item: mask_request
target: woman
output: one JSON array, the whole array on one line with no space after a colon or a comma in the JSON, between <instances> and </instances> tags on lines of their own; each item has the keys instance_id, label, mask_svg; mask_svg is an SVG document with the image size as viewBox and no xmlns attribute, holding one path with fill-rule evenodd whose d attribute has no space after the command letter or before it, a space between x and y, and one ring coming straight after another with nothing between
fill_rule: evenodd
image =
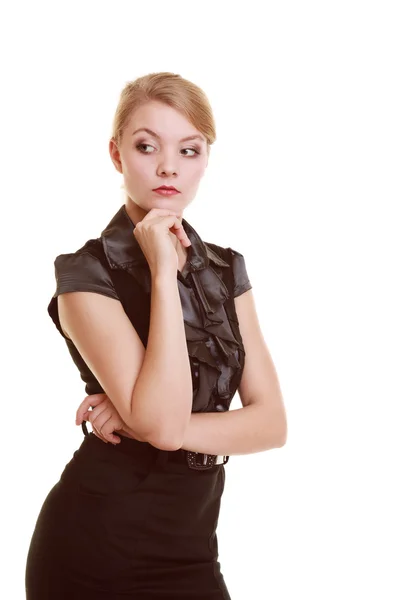
<instances>
[{"instance_id":1,"label":"woman","mask_svg":"<svg viewBox=\"0 0 400 600\"><path fill-rule=\"evenodd\" d=\"M47 308L86 384L87 396L77 411L77 424L81 424L85 437L44 502L33 533L26 564L26 592L28 600L115 599L226 600L230 598L218 561L217 523L229 455L257 452L284 445L286 434L285 413L277 376L259 327L243 256L238 251L205 242L181 214L193 199L209 160L210 145L215 141L215 127L211 109L202 89L174 73L155 73L126 84L115 115L109 150L114 166L123 176L127 199L97 239L90 239L74 253L59 255L55 261L57 289ZM239 393L244 409L228 411L235 390ZM90 420L93 431L88 433L86 421Z\"/></svg>"}]
</instances>

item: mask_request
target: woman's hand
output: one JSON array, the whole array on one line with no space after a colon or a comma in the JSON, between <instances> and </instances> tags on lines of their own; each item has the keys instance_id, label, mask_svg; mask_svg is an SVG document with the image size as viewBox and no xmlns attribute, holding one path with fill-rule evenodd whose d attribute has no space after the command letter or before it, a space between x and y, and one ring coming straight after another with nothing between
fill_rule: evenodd
<instances>
[{"instance_id":1,"label":"woman's hand","mask_svg":"<svg viewBox=\"0 0 400 600\"><path fill-rule=\"evenodd\" d=\"M114 444L120 443L120 437L113 434L113 432L124 428L125 424L121 417L108 397L105 393L100 393L87 396L79 406L76 415L76 425L80 425L83 420L91 422L94 434L106 443L110 442ZM92 410L89 410L91 406L95 406Z\"/></svg>"},{"instance_id":2,"label":"woman's hand","mask_svg":"<svg viewBox=\"0 0 400 600\"><path fill-rule=\"evenodd\" d=\"M152 274L171 272L175 278L178 265L178 254L171 240L170 233L174 234L183 247L189 247L191 243L176 212L166 209L152 208L145 216L142 220L137 223L133 231L133 234L142 250L149 265L150 270Z\"/></svg>"}]
</instances>

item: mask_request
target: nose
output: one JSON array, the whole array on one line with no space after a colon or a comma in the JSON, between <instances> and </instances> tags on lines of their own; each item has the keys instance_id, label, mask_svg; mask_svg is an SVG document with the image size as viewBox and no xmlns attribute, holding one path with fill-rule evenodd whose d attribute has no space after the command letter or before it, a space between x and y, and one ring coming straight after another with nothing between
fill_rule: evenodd
<instances>
[{"instance_id":1,"label":"nose","mask_svg":"<svg viewBox=\"0 0 400 600\"><path fill-rule=\"evenodd\" d=\"M178 172L177 162L176 164L177 159L171 154L165 154L161 156L160 161L158 165L157 171L157 175L164 177L176 176Z\"/></svg>"}]
</instances>

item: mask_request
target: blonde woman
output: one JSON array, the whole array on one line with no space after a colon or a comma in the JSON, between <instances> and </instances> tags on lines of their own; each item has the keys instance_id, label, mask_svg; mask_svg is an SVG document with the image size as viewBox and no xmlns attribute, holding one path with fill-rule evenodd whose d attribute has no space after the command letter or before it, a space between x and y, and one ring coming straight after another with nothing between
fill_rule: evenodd
<instances>
[{"instance_id":1,"label":"blonde woman","mask_svg":"<svg viewBox=\"0 0 400 600\"><path fill-rule=\"evenodd\" d=\"M77 410L77 424L82 426L84 438L46 498L36 522L25 567L27 600L114 600L131 598L137 600L228 600L230 596L221 570L216 529L225 481L225 467L230 455L259 452L284 445L286 438L285 410L276 373L259 326L243 255L239 251L203 241L195 229L183 218L184 210L194 198L209 161L210 148L216 137L214 120L207 97L198 86L176 74L162 72L140 77L124 87L115 115L109 149L113 165L122 174L127 199L100 234L72 253L62 254L55 259L56 291L47 309L83 379L87 396ZM237 389L244 408L228 411Z\"/></svg>"}]
</instances>

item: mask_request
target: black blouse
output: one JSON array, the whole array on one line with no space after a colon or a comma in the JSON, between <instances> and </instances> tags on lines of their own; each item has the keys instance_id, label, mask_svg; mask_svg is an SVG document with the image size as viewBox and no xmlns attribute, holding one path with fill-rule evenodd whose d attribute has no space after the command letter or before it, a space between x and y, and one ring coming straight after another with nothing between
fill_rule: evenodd
<instances>
[{"instance_id":1,"label":"black blouse","mask_svg":"<svg viewBox=\"0 0 400 600\"><path fill-rule=\"evenodd\" d=\"M191 242L183 272L177 271L177 277L193 384L193 412L227 411L239 385L244 365L245 354L233 298L252 288L247 273L243 255L230 248L224 248L211 243L203 242L198 234L183 217L182 224ZM56 290L48 307L48 312L64 340L85 384L86 395L104 392L100 383L92 373L75 346L63 333L59 320L57 298L62 293L76 291L91 291L119 300L146 348L150 321L151 274L147 261L133 233L135 227L128 214L123 204L97 239L89 239L77 252L56 256L55 263Z\"/></svg>"}]
</instances>

